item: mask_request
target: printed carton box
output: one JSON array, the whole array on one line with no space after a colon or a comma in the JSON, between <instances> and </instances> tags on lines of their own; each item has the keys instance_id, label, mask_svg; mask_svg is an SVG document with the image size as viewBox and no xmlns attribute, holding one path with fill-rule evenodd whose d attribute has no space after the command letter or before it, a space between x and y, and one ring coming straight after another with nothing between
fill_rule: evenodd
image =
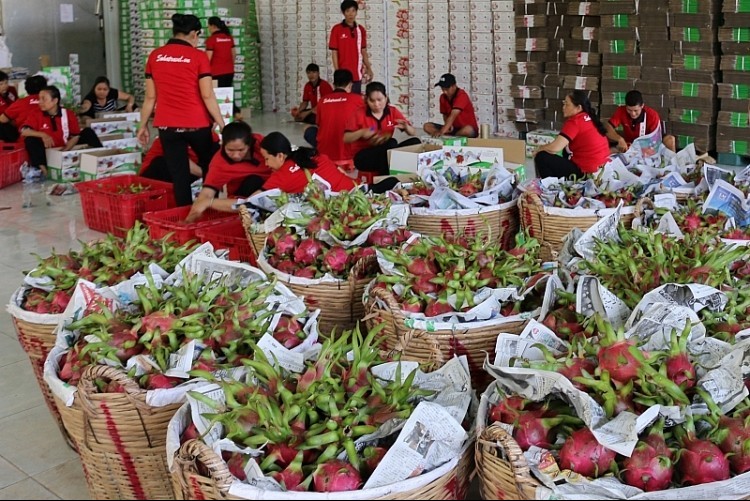
<instances>
[{"instance_id":1,"label":"printed carton box","mask_svg":"<svg viewBox=\"0 0 750 501\"><path fill-rule=\"evenodd\" d=\"M434 166L442 162L443 158L443 150L441 146L430 144L419 144L417 145L407 146L388 150L388 160L391 173L416 173L420 167Z\"/></svg>"},{"instance_id":2,"label":"printed carton box","mask_svg":"<svg viewBox=\"0 0 750 501\"><path fill-rule=\"evenodd\" d=\"M99 151L105 148L90 148L86 145L79 145L68 151L62 151L62 148L51 148L46 150L46 154L48 173L49 179L58 182L76 182L80 180L80 163L82 154L89 152Z\"/></svg>"},{"instance_id":3,"label":"printed carton box","mask_svg":"<svg viewBox=\"0 0 750 501\"><path fill-rule=\"evenodd\" d=\"M88 180L97 179L114 175L133 173L137 173L141 165L141 151L130 151L119 149L100 149L102 150L86 152L81 155L80 166L81 180Z\"/></svg>"}]
</instances>

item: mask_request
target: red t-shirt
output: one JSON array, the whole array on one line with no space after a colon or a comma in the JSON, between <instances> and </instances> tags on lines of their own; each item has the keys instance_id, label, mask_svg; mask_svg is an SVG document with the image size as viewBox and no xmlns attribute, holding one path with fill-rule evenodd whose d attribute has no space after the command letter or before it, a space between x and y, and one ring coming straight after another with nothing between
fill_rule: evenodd
<instances>
[{"instance_id":1,"label":"red t-shirt","mask_svg":"<svg viewBox=\"0 0 750 501\"><path fill-rule=\"evenodd\" d=\"M145 155L143 159L141 168L138 175L141 175L147 171L151 164L156 158L164 156L164 151L159 137L157 137L153 142L147 153ZM188 155L190 160L197 164L198 163L198 159L197 155L189 145L188 147Z\"/></svg>"},{"instance_id":2,"label":"red t-shirt","mask_svg":"<svg viewBox=\"0 0 750 501\"><path fill-rule=\"evenodd\" d=\"M468 125L478 132L478 125L473 105L468 95L465 90L458 88L451 102L445 94L441 94L439 102L440 104L440 113L445 117L450 114L453 109L459 109L461 111L454 121L453 124L454 131Z\"/></svg>"},{"instance_id":3,"label":"red t-shirt","mask_svg":"<svg viewBox=\"0 0 750 501\"><path fill-rule=\"evenodd\" d=\"M362 49L366 49L366 31L364 27L356 23L351 28L344 21L333 26L330 33L329 42L329 49L338 51L338 69L346 69L352 72L353 81L357 82L362 80L362 68L364 63L362 56Z\"/></svg>"},{"instance_id":4,"label":"red t-shirt","mask_svg":"<svg viewBox=\"0 0 750 501\"><path fill-rule=\"evenodd\" d=\"M303 91L302 102L310 102L310 108L315 108L321 98L333 92L331 85L326 81L320 78L317 86L313 86L311 82L308 81L305 85Z\"/></svg>"},{"instance_id":5,"label":"red t-shirt","mask_svg":"<svg viewBox=\"0 0 750 501\"><path fill-rule=\"evenodd\" d=\"M7 92L5 96L0 95L0 114L4 113L8 108L11 104L18 100L18 94L16 88L10 85Z\"/></svg>"},{"instance_id":6,"label":"red t-shirt","mask_svg":"<svg viewBox=\"0 0 750 501\"><path fill-rule=\"evenodd\" d=\"M285 163L267 179L263 186L263 190L268 190L277 188L287 193L302 193L309 182L308 175L311 177L315 174L327 181L331 186L332 191L343 191L352 189L355 185L354 180L350 178L340 171L332 161L324 155L319 155L314 158L317 164L317 168L307 170L300 167L291 159L287 159Z\"/></svg>"},{"instance_id":7,"label":"red t-shirt","mask_svg":"<svg viewBox=\"0 0 750 501\"><path fill-rule=\"evenodd\" d=\"M365 128L375 130L377 134L383 135L389 138L393 135L398 120L405 120L404 115L396 108L390 105L387 105L380 119L375 118L367 107L355 115L351 116L347 122L346 132L350 132ZM362 150L373 146L368 139L361 139L349 144L353 156Z\"/></svg>"},{"instance_id":8,"label":"red t-shirt","mask_svg":"<svg viewBox=\"0 0 750 501\"><path fill-rule=\"evenodd\" d=\"M566 120L559 134L569 140L568 150L572 153L571 160L585 173L594 173L608 161L610 151L608 139L598 131L591 118L586 112L581 112Z\"/></svg>"},{"instance_id":9,"label":"red t-shirt","mask_svg":"<svg viewBox=\"0 0 750 501\"><path fill-rule=\"evenodd\" d=\"M317 146L318 152L334 161L349 160L353 158L350 145L343 142L343 137L347 123L346 117L357 115L365 106L362 96L346 92L342 89L337 89L321 99L317 107L316 118L318 127L317 138Z\"/></svg>"},{"instance_id":10,"label":"red t-shirt","mask_svg":"<svg viewBox=\"0 0 750 501\"><path fill-rule=\"evenodd\" d=\"M660 118L657 112L649 107L644 105L641 114L638 119L632 120L628 114L626 106L619 106L608 122L616 129L618 126L622 125L622 130L621 135L629 146L633 141L639 137L652 133L660 126L661 122Z\"/></svg>"},{"instance_id":11,"label":"red t-shirt","mask_svg":"<svg viewBox=\"0 0 750 501\"><path fill-rule=\"evenodd\" d=\"M255 144L252 153L253 160L259 161L257 165L249 161L232 162L224 156L221 149L215 153L212 159L203 186L211 188L218 192L222 189L224 185L227 185L227 191L230 196L236 194L245 178L251 175L256 175L266 180L271 176L271 170L267 167L263 158L260 152L260 144L264 137L259 134L252 134L255 140Z\"/></svg>"},{"instance_id":12,"label":"red t-shirt","mask_svg":"<svg viewBox=\"0 0 750 501\"><path fill-rule=\"evenodd\" d=\"M153 126L158 127L174 127L197 128L210 127L212 120L199 91L199 78L211 77L211 68L207 55L202 51L181 40L172 39L165 45L150 53L146 66L146 78L152 78L156 88L156 105Z\"/></svg>"},{"instance_id":13,"label":"red t-shirt","mask_svg":"<svg viewBox=\"0 0 750 501\"><path fill-rule=\"evenodd\" d=\"M62 113L66 113L68 124L68 138L80 135L80 128L77 115L71 110L60 107L57 115L51 116L37 107L35 112L31 113L23 127L29 127L38 132L43 132L50 136L54 142L54 147L63 147L67 142L65 138L62 123Z\"/></svg>"},{"instance_id":14,"label":"red t-shirt","mask_svg":"<svg viewBox=\"0 0 750 501\"><path fill-rule=\"evenodd\" d=\"M39 100L38 93L34 95L30 95L15 101L5 110L5 114L13 123L19 129L25 124L29 116L34 112L39 110Z\"/></svg>"},{"instance_id":15,"label":"red t-shirt","mask_svg":"<svg viewBox=\"0 0 750 501\"><path fill-rule=\"evenodd\" d=\"M222 75L234 74L234 60L231 49L236 46L234 40L231 35L218 32L214 32L206 41L206 50L214 51L210 60L211 72L214 77Z\"/></svg>"}]
</instances>

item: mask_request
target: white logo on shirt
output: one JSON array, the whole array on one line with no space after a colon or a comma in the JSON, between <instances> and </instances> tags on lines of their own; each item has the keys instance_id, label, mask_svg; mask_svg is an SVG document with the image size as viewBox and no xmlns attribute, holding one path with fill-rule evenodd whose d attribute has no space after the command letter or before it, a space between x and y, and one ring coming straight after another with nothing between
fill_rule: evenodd
<instances>
[{"instance_id":1,"label":"white logo on shirt","mask_svg":"<svg viewBox=\"0 0 750 501\"><path fill-rule=\"evenodd\" d=\"M323 102L328 103L333 103L346 102L347 100L347 98L329 98L327 97L323 99Z\"/></svg>"},{"instance_id":2,"label":"white logo on shirt","mask_svg":"<svg viewBox=\"0 0 750 501\"><path fill-rule=\"evenodd\" d=\"M157 63L158 62L181 63L190 63L192 59L182 56L176 57L168 56L163 54L159 54L156 58Z\"/></svg>"},{"instance_id":3,"label":"white logo on shirt","mask_svg":"<svg viewBox=\"0 0 750 501\"><path fill-rule=\"evenodd\" d=\"M289 172L292 173L296 172L302 169L297 165L295 164L289 168Z\"/></svg>"}]
</instances>

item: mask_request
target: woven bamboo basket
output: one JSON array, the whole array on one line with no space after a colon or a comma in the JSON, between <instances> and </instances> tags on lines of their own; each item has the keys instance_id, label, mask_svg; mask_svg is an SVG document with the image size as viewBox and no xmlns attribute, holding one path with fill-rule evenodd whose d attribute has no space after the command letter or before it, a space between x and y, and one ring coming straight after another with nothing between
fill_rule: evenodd
<instances>
[{"instance_id":1,"label":"woven bamboo basket","mask_svg":"<svg viewBox=\"0 0 750 501\"><path fill-rule=\"evenodd\" d=\"M26 288L22 286L14 292L7 307L15 328L19 342L29 359L34 374L46 404L62 433L64 438L71 448L77 449L66 430L53 395L49 387L43 378L44 366L47 357L54 346L56 338L55 331L57 325L63 314L42 314L30 312L19 308Z\"/></svg>"},{"instance_id":2,"label":"woven bamboo basket","mask_svg":"<svg viewBox=\"0 0 750 501\"><path fill-rule=\"evenodd\" d=\"M556 259L558 252L562 249L564 237L575 228L585 231L595 224L596 222L610 214L615 209L605 209L592 214L590 210L553 208L544 206L539 196L532 193L523 193L518 200L519 213L522 229L528 231L531 236L539 240L542 245L541 258L546 261ZM622 208L620 221L627 226L631 224L634 217L635 206L627 206Z\"/></svg>"},{"instance_id":3,"label":"woven bamboo basket","mask_svg":"<svg viewBox=\"0 0 750 501\"><path fill-rule=\"evenodd\" d=\"M84 428L84 440L79 445L81 460L87 473L88 488L93 499L175 499L166 461L166 436L168 423L181 404L173 404L162 407L154 407L145 402L147 391L140 388L136 382L120 369L101 365L92 365L84 369L78 389L78 398L83 409ZM123 393L98 393L95 380L100 378L109 381L116 381L123 389Z\"/></svg>"},{"instance_id":4,"label":"woven bamboo basket","mask_svg":"<svg viewBox=\"0 0 750 501\"><path fill-rule=\"evenodd\" d=\"M453 329L437 330L431 331L409 327L410 322L391 292L381 288L371 288L366 299L366 323L369 328L384 322L385 326L381 332L381 348L387 352L400 354L400 359L416 361L426 364L427 369L437 369L456 355L467 355L473 388L482 391L493 378L482 369L486 355L494 359L496 342L499 332L520 334L528 321L521 320L469 328L458 325Z\"/></svg>"},{"instance_id":5,"label":"woven bamboo basket","mask_svg":"<svg viewBox=\"0 0 750 501\"><path fill-rule=\"evenodd\" d=\"M476 472L479 478L480 492L482 499L535 499L536 488L541 484L531 474L528 464L520 448L514 439L499 424L493 424L481 431L475 443Z\"/></svg>"},{"instance_id":6,"label":"woven bamboo basket","mask_svg":"<svg viewBox=\"0 0 750 501\"><path fill-rule=\"evenodd\" d=\"M173 460L171 473L177 499L195 499L212 500L247 499L229 494L229 488L233 479L224 460L205 444L197 440L188 440L179 448ZM466 496L470 477L473 467L473 452L469 446L456 463L446 465L424 475L435 478L416 488L408 490L399 487L400 482L388 486L390 494L374 497L356 496L356 499L376 499L389 500L402 499L425 500L463 500ZM339 497L334 494L319 494L308 492L271 492L258 489L253 499L352 499L348 497ZM209 471L209 476L204 476L198 473L197 464L202 464Z\"/></svg>"},{"instance_id":7,"label":"woven bamboo basket","mask_svg":"<svg viewBox=\"0 0 750 501\"><path fill-rule=\"evenodd\" d=\"M486 234L491 238L499 239L504 249L511 249L515 243L515 236L519 229L519 221L517 199L507 203L480 209L444 210L438 210L422 208L412 208L406 226L411 230L422 234L439 237L447 233L461 234L466 233Z\"/></svg>"},{"instance_id":8,"label":"woven bamboo basket","mask_svg":"<svg viewBox=\"0 0 750 501\"><path fill-rule=\"evenodd\" d=\"M355 264L346 280L306 284L309 280L297 278L272 268L265 259L265 255L259 255L258 262L259 268L268 274L275 274L279 281L291 289L294 294L302 298L309 309L321 309L318 319L319 332L324 336L328 336L334 329L338 332L354 328L364 317L364 306L362 300L366 286L373 279L365 275L365 270L375 265L376 259L373 255L361 260Z\"/></svg>"},{"instance_id":9,"label":"woven bamboo basket","mask_svg":"<svg viewBox=\"0 0 750 501\"><path fill-rule=\"evenodd\" d=\"M241 205L239 210L242 222L244 228L249 242L254 251L257 257L263 249L265 244L266 233L259 233L254 231L252 218L246 206Z\"/></svg>"}]
</instances>

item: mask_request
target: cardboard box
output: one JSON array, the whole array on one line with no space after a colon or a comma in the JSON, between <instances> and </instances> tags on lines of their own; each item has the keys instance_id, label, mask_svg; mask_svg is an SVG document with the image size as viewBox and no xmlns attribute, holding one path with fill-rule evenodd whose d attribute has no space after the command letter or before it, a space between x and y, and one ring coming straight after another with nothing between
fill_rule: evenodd
<instances>
[{"instance_id":1,"label":"cardboard box","mask_svg":"<svg viewBox=\"0 0 750 501\"><path fill-rule=\"evenodd\" d=\"M80 180L80 166L81 156L85 153L103 150L105 148L90 148L86 145L79 145L68 151L62 151L62 148L54 148L46 149L46 156L49 178L54 181L59 182L76 182Z\"/></svg>"},{"instance_id":2,"label":"cardboard box","mask_svg":"<svg viewBox=\"0 0 750 501\"><path fill-rule=\"evenodd\" d=\"M99 138L104 148L111 149L131 149L129 150L141 149L140 143L136 137L127 137L123 134L111 134L100 136Z\"/></svg>"},{"instance_id":3,"label":"cardboard box","mask_svg":"<svg viewBox=\"0 0 750 501\"><path fill-rule=\"evenodd\" d=\"M410 146L395 148L388 150L388 164L392 173L416 173L422 167L432 166L443 162L443 151L442 146L427 144L419 144Z\"/></svg>"},{"instance_id":4,"label":"cardboard box","mask_svg":"<svg viewBox=\"0 0 750 501\"><path fill-rule=\"evenodd\" d=\"M671 123L697 124L702 125L710 125L712 122L713 114L709 111L697 109L681 109L673 108L669 110L668 118Z\"/></svg>"},{"instance_id":5,"label":"cardboard box","mask_svg":"<svg viewBox=\"0 0 750 501\"><path fill-rule=\"evenodd\" d=\"M535 131L527 133L525 143L525 152L526 158L531 158L534 152L539 146L552 143L559 133L560 132L553 130L540 129Z\"/></svg>"},{"instance_id":6,"label":"cardboard box","mask_svg":"<svg viewBox=\"0 0 750 501\"><path fill-rule=\"evenodd\" d=\"M132 121L122 119L103 118L99 119L94 119L89 122L89 127L98 135L96 136L111 134L135 134L138 127L137 123Z\"/></svg>"},{"instance_id":7,"label":"cardboard box","mask_svg":"<svg viewBox=\"0 0 750 501\"><path fill-rule=\"evenodd\" d=\"M114 175L136 173L140 170L141 162L141 152L116 149L101 149L101 150L82 153L80 161L80 176L82 181L97 179Z\"/></svg>"}]
</instances>

